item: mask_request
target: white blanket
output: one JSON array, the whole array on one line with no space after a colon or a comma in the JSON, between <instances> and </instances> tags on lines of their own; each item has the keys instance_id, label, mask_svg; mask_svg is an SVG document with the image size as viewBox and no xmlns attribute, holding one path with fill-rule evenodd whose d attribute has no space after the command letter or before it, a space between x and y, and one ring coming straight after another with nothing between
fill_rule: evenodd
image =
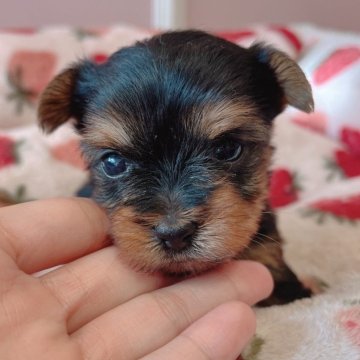
<instances>
[{"instance_id":1,"label":"white blanket","mask_svg":"<svg viewBox=\"0 0 360 360\"><path fill-rule=\"evenodd\" d=\"M311 277L323 290L322 294L287 305L257 310L258 325L256 336L242 355L244 360L360 360L360 35L331 32L303 25L290 28L251 27L234 34L223 34L240 44L248 44L256 38L272 42L299 59L302 66L313 86L317 112L307 116L290 108L275 120L274 144L277 149L274 160L270 199L278 215L279 228L285 240L285 258L300 277ZM51 76L77 57L85 54L93 57L94 61L104 61L109 52L136 39L146 36L148 32L121 27L109 30L81 32L67 29L55 29L22 35L0 34L0 197L17 202L38 198L73 195L87 182L87 175L77 149L78 139L69 126L65 126L46 138L35 125L35 111L36 97ZM46 78L39 80L41 74Z\"/></svg>"}]
</instances>

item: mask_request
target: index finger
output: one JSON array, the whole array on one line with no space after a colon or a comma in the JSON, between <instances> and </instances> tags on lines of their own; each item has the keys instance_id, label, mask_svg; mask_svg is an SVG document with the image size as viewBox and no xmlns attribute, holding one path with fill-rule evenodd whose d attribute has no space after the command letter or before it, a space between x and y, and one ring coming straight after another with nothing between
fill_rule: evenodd
<instances>
[{"instance_id":1,"label":"index finger","mask_svg":"<svg viewBox=\"0 0 360 360\"><path fill-rule=\"evenodd\" d=\"M21 270L28 273L33 273L37 271L68 262L100 248L105 245L108 226L108 221L104 211L97 206L93 201L81 198L65 198L61 199L50 199L37 201L6 207L0 209L0 248L11 256Z\"/></svg>"}]
</instances>

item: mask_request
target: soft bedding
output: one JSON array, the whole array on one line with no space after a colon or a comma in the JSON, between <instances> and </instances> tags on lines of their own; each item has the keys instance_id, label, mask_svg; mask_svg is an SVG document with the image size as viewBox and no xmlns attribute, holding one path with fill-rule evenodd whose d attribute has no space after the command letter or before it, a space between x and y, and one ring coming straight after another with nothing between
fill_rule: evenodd
<instances>
[{"instance_id":1,"label":"soft bedding","mask_svg":"<svg viewBox=\"0 0 360 360\"><path fill-rule=\"evenodd\" d=\"M310 299L300 300L288 305L257 310L258 321L257 334L242 355L244 360L360 360L360 35L327 30L305 25L296 25L288 27L259 25L220 35L245 46L256 40L272 43L298 60L313 86L316 109L313 114L305 115L290 108L275 120L274 143L276 149L270 186L270 202L278 216L279 226L285 240L285 257L297 274L320 289L322 293ZM106 61L107 56L118 48L148 36L151 32L124 26L115 26L108 29L78 29L60 28L20 31L2 31L0 37L0 202L19 202L40 198L77 195L87 183L88 175L78 149L78 138L69 125L65 125L50 136L43 135L36 126L36 105L38 96L52 76L72 61L87 56L98 62Z\"/></svg>"}]
</instances>

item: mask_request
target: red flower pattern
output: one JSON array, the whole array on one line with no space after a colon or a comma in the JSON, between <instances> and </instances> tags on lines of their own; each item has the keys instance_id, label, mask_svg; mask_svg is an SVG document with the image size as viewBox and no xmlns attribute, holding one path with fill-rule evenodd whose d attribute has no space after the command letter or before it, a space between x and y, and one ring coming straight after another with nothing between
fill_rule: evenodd
<instances>
[{"instance_id":1,"label":"red flower pattern","mask_svg":"<svg viewBox=\"0 0 360 360\"><path fill-rule=\"evenodd\" d=\"M344 149L339 149L335 150L334 155L334 161L330 161L331 168L335 168L335 170L341 170L344 175L348 177L353 177L360 176L360 131L356 129L348 127L344 127L341 132L341 139L344 144L348 148Z\"/></svg>"},{"instance_id":2,"label":"red flower pattern","mask_svg":"<svg viewBox=\"0 0 360 360\"><path fill-rule=\"evenodd\" d=\"M100 53L95 53L90 57L93 62L97 64L101 64L106 62L108 60L109 56L107 54L98 52Z\"/></svg>"},{"instance_id":3,"label":"red flower pattern","mask_svg":"<svg viewBox=\"0 0 360 360\"><path fill-rule=\"evenodd\" d=\"M315 210L332 215L337 218L341 218L351 220L360 220L360 194L356 195L343 199L323 199L312 203L310 207Z\"/></svg>"},{"instance_id":4,"label":"red flower pattern","mask_svg":"<svg viewBox=\"0 0 360 360\"><path fill-rule=\"evenodd\" d=\"M269 198L270 204L272 208L276 208L284 206L290 204L294 202L298 199L298 187L296 184L294 175L288 170L284 168L280 168L273 171L271 176L270 185L270 191Z\"/></svg>"},{"instance_id":5,"label":"red flower pattern","mask_svg":"<svg viewBox=\"0 0 360 360\"><path fill-rule=\"evenodd\" d=\"M55 54L45 51L31 51L19 50L12 55L8 64L7 75L12 91L8 96L9 100L12 100L16 102L17 112L21 113L25 105L30 105L36 101L38 96L44 89L53 76L57 59L56 58Z\"/></svg>"},{"instance_id":6,"label":"red flower pattern","mask_svg":"<svg viewBox=\"0 0 360 360\"><path fill-rule=\"evenodd\" d=\"M313 80L316 85L322 85L324 84L335 76L339 74L346 68L356 61L360 60L360 47L355 46L351 47L343 48L338 49L331 54L315 71L313 75Z\"/></svg>"},{"instance_id":7,"label":"red flower pattern","mask_svg":"<svg viewBox=\"0 0 360 360\"><path fill-rule=\"evenodd\" d=\"M0 169L17 163L16 148L16 142L12 139L8 137L0 135Z\"/></svg>"}]
</instances>

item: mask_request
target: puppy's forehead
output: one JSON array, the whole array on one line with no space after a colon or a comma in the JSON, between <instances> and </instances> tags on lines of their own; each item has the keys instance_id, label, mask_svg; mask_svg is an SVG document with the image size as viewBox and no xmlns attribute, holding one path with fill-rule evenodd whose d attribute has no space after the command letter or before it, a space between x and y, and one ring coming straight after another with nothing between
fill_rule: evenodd
<instances>
[{"instance_id":1,"label":"puppy's forehead","mask_svg":"<svg viewBox=\"0 0 360 360\"><path fill-rule=\"evenodd\" d=\"M149 138L163 142L167 140L173 141L175 137L181 141L187 141L191 137L195 139L204 139L213 140L227 133L236 132L242 134L247 140L262 141L267 140L268 126L260 120L256 108L247 98L242 101L223 101L198 107L194 107L174 116L164 114L162 119L151 119L150 113L147 120L137 113L125 114L110 108L102 112L89 115L88 120L91 125L84 135L85 139L95 147L104 148L134 148L140 141L143 145ZM154 110L154 118L157 110Z\"/></svg>"}]
</instances>

